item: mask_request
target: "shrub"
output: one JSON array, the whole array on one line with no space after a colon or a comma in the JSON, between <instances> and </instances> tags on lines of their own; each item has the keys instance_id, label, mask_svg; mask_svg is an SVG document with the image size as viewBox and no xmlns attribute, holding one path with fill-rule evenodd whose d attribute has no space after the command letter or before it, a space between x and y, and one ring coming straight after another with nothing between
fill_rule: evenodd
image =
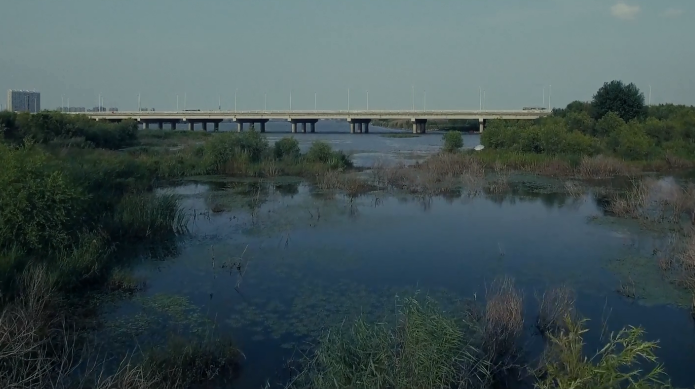
<instances>
[{"instance_id":1,"label":"shrub","mask_svg":"<svg viewBox=\"0 0 695 389\"><path fill-rule=\"evenodd\" d=\"M323 141L315 141L312 145L306 154L307 161L313 162L328 163L333 156L333 152L331 146L327 143Z\"/></svg>"},{"instance_id":2,"label":"shrub","mask_svg":"<svg viewBox=\"0 0 695 389\"><path fill-rule=\"evenodd\" d=\"M594 135L601 137L606 137L611 135L616 132L620 129L625 126L626 122L615 113L613 112L609 112L601 117L596 123Z\"/></svg>"},{"instance_id":3,"label":"shrub","mask_svg":"<svg viewBox=\"0 0 695 389\"><path fill-rule=\"evenodd\" d=\"M299 142L295 138L291 137L285 137L275 142L274 147L274 157L277 159L281 159L286 158L295 159L299 157L300 153Z\"/></svg>"},{"instance_id":4,"label":"shrub","mask_svg":"<svg viewBox=\"0 0 695 389\"><path fill-rule=\"evenodd\" d=\"M443 136L444 142L443 149L447 152L453 152L458 150L462 148L464 144L462 134L458 131L447 131Z\"/></svg>"},{"instance_id":5,"label":"shrub","mask_svg":"<svg viewBox=\"0 0 695 389\"><path fill-rule=\"evenodd\" d=\"M578 131L584 134L589 135L593 134L596 123L587 112L581 111L577 112L569 112L565 117L565 121L568 129L574 131Z\"/></svg>"},{"instance_id":6,"label":"shrub","mask_svg":"<svg viewBox=\"0 0 695 389\"><path fill-rule=\"evenodd\" d=\"M46 153L30 146L13 149L0 144L0 196L0 250L15 247L26 253L47 253L64 247L74 242L76 232L82 228L84 205L88 198L86 193L60 169L52 168L54 163Z\"/></svg>"},{"instance_id":7,"label":"shrub","mask_svg":"<svg viewBox=\"0 0 695 389\"><path fill-rule=\"evenodd\" d=\"M536 372L537 382L536 387L540 389L573 388L670 388L662 365L658 364L655 352L658 344L643 340L644 332L641 328L629 327L611 335L608 343L588 359L583 352L583 336L587 331L584 327L584 321L575 322L569 317L565 317L567 331L560 332L559 336L549 335L551 342L546 351L543 364Z\"/></svg>"},{"instance_id":8,"label":"shrub","mask_svg":"<svg viewBox=\"0 0 695 389\"><path fill-rule=\"evenodd\" d=\"M612 134L609 140L609 144L613 149L616 154L624 158L632 160L641 160L648 159L652 153L654 146L653 142L647 135L642 128L640 124L635 121L632 121Z\"/></svg>"}]
</instances>

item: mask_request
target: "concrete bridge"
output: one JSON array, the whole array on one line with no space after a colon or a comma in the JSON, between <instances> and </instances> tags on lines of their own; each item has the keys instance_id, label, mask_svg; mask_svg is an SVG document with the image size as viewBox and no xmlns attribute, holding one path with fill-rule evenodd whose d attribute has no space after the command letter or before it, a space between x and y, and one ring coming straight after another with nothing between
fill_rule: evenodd
<instances>
[{"instance_id":1,"label":"concrete bridge","mask_svg":"<svg viewBox=\"0 0 695 389\"><path fill-rule=\"evenodd\" d=\"M298 133L297 125L301 125L301 132L306 133L308 123L310 133L315 132L316 124L319 120L347 120L350 125L351 133L368 133L370 121L377 119L410 120L413 126L413 133L425 133L427 120L478 120L481 133L484 129L486 121L491 119L508 120L532 120L550 115L550 111L546 110L353 110L347 111L290 110L286 111L179 111L169 112L165 111L101 112L85 113L89 117L96 120L119 121L130 119L140 122L145 130L156 124L158 129L163 129L165 123L169 123L170 128L174 129L179 122L188 123L189 129L193 130L195 124L200 123L207 132L207 124L212 123L215 131L219 131L219 123L226 121L236 122L238 131L243 131L245 124L259 124L260 132L265 132L265 124L271 120L279 120L291 122L292 133Z\"/></svg>"}]
</instances>

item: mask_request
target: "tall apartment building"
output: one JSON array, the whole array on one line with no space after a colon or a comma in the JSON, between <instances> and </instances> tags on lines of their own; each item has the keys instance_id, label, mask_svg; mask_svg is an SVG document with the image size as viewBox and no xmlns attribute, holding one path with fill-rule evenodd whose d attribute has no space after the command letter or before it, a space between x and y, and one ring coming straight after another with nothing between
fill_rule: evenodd
<instances>
[{"instance_id":1,"label":"tall apartment building","mask_svg":"<svg viewBox=\"0 0 695 389\"><path fill-rule=\"evenodd\" d=\"M41 111L40 96L40 92L19 90L8 90L7 97L7 109L8 111L37 113Z\"/></svg>"}]
</instances>

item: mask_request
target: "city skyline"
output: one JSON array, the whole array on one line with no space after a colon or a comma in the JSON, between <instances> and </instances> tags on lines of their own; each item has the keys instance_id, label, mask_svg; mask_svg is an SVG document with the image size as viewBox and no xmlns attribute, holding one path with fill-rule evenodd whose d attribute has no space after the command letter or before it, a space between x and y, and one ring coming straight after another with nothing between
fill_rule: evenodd
<instances>
[{"instance_id":1,"label":"city skyline","mask_svg":"<svg viewBox=\"0 0 695 389\"><path fill-rule=\"evenodd\" d=\"M39 0L14 4L0 14L0 41L4 54L0 61L0 89L41 89L45 107L61 107L61 99L70 99L72 106L105 106L137 111L138 105L163 110L189 109L288 109L291 93L293 109L346 109L349 88L351 108L382 109L407 109L414 99L418 108L435 109L477 109L481 89L488 109L517 109L527 106L546 106L551 84L553 106L563 106L573 100L587 100L606 81L617 79L637 84L645 94L652 88L651 103L695 104L695 80L689 68L695 59L687 37L695 34L691 21L695 4L682 0L673 0L656 3L646 1L540 0L523 5L477 4L446 1L431 3L387 0L376 3L359 0L346 4L307 0L250 2L206 0L194 5L188 2L153 0L139 5L100 3L75 0L67 4ZM11 32L28 23L37 26L26 34L16 35Z\"/></svg>"}]
</instances>

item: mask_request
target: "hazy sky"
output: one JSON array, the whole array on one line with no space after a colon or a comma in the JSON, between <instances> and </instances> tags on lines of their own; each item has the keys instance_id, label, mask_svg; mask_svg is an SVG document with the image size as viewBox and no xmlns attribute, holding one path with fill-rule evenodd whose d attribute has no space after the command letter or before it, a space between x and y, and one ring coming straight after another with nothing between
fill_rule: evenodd
<instances>
[{"instance_id":1,"label":"hazy sky","mask_svg":"<svg viewBox=\"0 0 695 389\"><path fill-rule=\"evenodd\" d=\"M41 92L43 108L60 107L62 94L71 106L96 106L98 93L103 93L105 105L133 110L140 92L143 106L175 110L177 93L182 110L185 93L188 108L217 109L219 95L224 109L234 108L234 90L238 90L237 109L262 109L266 93L268 109L288 109L291 89L293 109L313 109L316 91L319 109L346 109L349 87L351 109L365 108L368 89L370 109L411 108L411 87L416 87L416 106L421 109L425 90L427 109L479 108L478 86L486 90L486 108L514 109L542 103L543 86L552 85L552 105L563 106L575 99L588 100L604 81L619 79L637 84L647 94L651 83L653 103L667 102L695 104L695 0L504 0L171 0L0 0L0 88L3 98L7 89L35 89Z\"/></svg>"}]
</instances>

